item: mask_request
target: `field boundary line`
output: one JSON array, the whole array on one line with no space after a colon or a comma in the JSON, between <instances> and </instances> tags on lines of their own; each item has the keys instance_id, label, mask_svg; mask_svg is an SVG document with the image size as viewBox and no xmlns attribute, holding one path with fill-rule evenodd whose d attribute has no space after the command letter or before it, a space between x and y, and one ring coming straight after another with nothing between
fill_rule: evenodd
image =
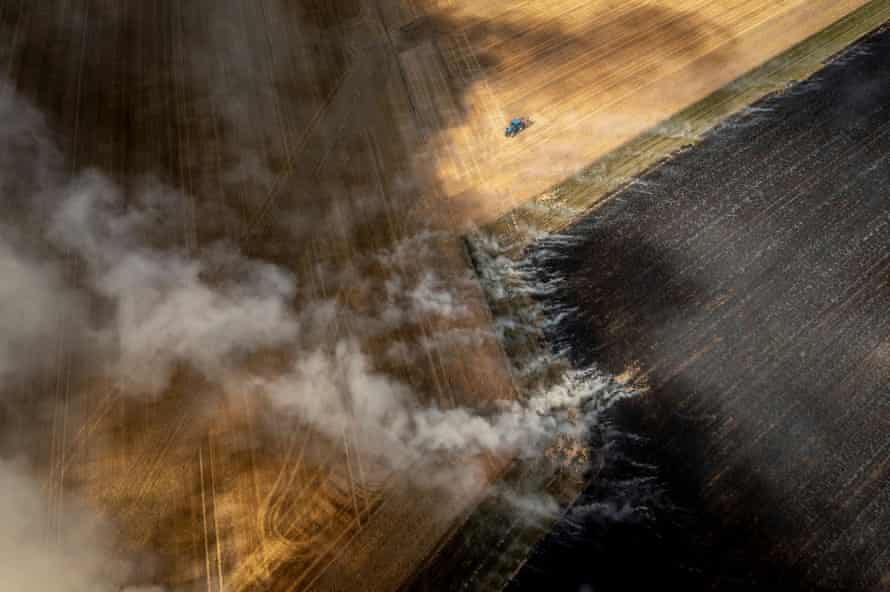
<instances>
[{"instance_id":1,"label":"field boundary line","mask_svg":"<svg viewBox=\"0 0 890 592\"><path fill-rule=\"evenodd\" d=\"M465 237L470 243L479 243L480 235L492 238L513 257L518 256L529 242L542 235L560 231L601 204L641 173L662 162L678 151L695 145L725 120L769 95L781 92L793 84L811 77L836 58L851 45L890 22L890 0L873 0L824 29L807 38L663 121L586 166L580 171Z\"/></svg>"}]
</instances>

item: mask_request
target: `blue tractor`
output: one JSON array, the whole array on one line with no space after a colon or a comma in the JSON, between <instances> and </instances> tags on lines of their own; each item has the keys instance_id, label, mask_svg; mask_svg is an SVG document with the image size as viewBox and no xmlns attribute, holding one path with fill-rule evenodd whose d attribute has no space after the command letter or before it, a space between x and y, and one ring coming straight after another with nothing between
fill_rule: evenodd
<instances>
[{"instance_id":1,"label":"blue tractor","mask_svg":"<svg viewBox=\"0 0 890 592\"><path fill-rule=\"evenodd\" d=\"M506 128L505 133L505 137L513 137L517 135L529 126L531 122L526 118L515 118L511 120L510 125Z\"/></svg>"}]
</instances>

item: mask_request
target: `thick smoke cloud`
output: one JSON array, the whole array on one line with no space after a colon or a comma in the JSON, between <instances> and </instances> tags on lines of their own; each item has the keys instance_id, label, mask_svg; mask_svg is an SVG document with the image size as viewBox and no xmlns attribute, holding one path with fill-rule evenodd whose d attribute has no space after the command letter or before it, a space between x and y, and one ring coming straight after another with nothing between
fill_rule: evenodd
<instances>
[{"instance_id":1,"label":"thick smoke cloud","mask_svg":"<svg viewBox=\"0 0 890 592\"><path fill-rule=\"evenodd\" d=\"M189 197L149 180L128 193L97 171L87 171L67 179L42 117L7 88L0 96L0 140L4 141L2 180L5 202L15 204L18 227L31 229L28 241L12 242L18 234L5 224L0 245L0 264L9 279L1 293L0 324L10 338L3 347L0 368L4 375L29 371L29 352L50 346L63 321L66 335L97 360L92 366L126 384L130 393L157 393L166 386L176 366L186 364L226 390L248 387L327 435L338 437L346 427L366 435L370 454L379 455L395 466L433 452L471 454L486 451L533 454L545 439L578 428L552 411L581 401L591 393L567 395L566 385L534 397L527 405L512 404L482 415L472 410L422 406L409 387L377 370L362 346L361 335L332 338L327 326L333 319L352 316L349 324L374 333L423 318L460 319L468 313L458 291L465 278L443 278L428 269L425 245L436 237L425 232L374 256L381 265L404 268L409 259L418 270L382 279L376 289L386 295L380 308L363 315L327 302L304 302L296 309L297 281L286 269L243 256L233 245L217 244L193 253L168 241L177 234L175 213ZM285 349L293 361L288 370L276 376L245 377L234 370L247 355L269 348ZM435 336L424 335L421 347L435 348ZM78 274L65 273L74 264ZM442 339L455 338L447 330Z\"/></svg>"},{"instance_id":2,"label":"thick smoke cloud","mask_svg":"<svg viewBox=\"0 0 890 592\"><path fill-rule=\"evenodd\" d=\"M578 427L566 422L562 425L552 413L550 401L534 400L528 407L513 403L484 416L464 408L442 409L419 405L408 387L373 370L369 359L353 339L338 342L332 352L317 350L299 358L290 371L270 381L257 381L254 387L270 396L275 403L335 438L346 429L358 430L369 447L367 451L396 463L418 462L430 453L450 453L511 452L531 455L539 452L539 446L560 432L567 434Z\"/></svg>"},{"instance_id":3,"label":"thick smoke cloud","mask_svg":"<svg viewBox=\"0 0 890 592\"><path fill-rule=\"evenodd\" d=\"M4 338L0 341L0 381L7 384L21 374L42 370L47 356L34 356L42 346L52 342L61 316L70 313L75 318L83 318L82 303L76 293L67 286L58 260L23 230L23 226L40 214L46 195L58 181L62 159L50 136L40 113L18 97L8 85L0 83L0 200L5 215L0 220L0 270L3 280L0 284L0 330Z\"/></svg>"},{"instance_id":4,"label":"thick smoke cloud","mask_svg":"<svg viewBox=\"0 0 890 592\"><path fill-rule=\"evenodd\" d=\"M429 318L436 328L408 345L394 341L389 353L400 349L429 351L449 341L470 344L494 338L494 333L459 325L469 315L461 294L469 278L444 277L429 270L435 256L426 245L436 236L423 232L369 258L398 272L373 280L363 280L372 295L365 310L304 298L295 275L282 267L247 257L233 244L219 243L197 249L170 241L183 233L177 213L191 197L149 179L123 187L96 170L69 173L41 114L13 93L8 84L0 84L0 198L7 217L0 223L0 331L0 377L6 390L48 370L53 356L35 354L54 350L63 335L66 350L89 362L81 368L121 385L121 393L132 396L159 396L180 367L198 372L221 392L241 396L246 390L334 441L348 431L363 443L365 453L388 471L418 464L485 453L538 455L555 436L581 436L585 425L572 410L608 386L584 376L572 377L522 404L513 402L486 411L432 406L407 383L386 373L367 349L367 342ZM0 582L12 582L10 590L117 590L130 580L130 565L112 549L113 529L86 508L69 507L56 542L50 544L37 537L44 501L27 469L2 463L0 473L6 490L0 498ZM275 371L251 372L247 363L252 355L267 350L282 354L287 363ZM456 463L466 478L479 478L477 465ZM361 285L363 281L347 274L341 281ZM427 479L441 486L461 479ZM351 329L346 333L330 330L338 323Z\"/></svg>"},{"instance_id":5,"label":"thick smoke cloud","mask_svg":"<svg viewBox=\"0 0 890 592\"><path fill-rule=\"evenodd\" d=\"M170 236L165 224L184 197L158 187L150 187L136 197L135 206L126 204L121 190L95 172L80 177L68 190L48 233L54 244L83 260L87 268L87 284L93 294L112 304L115 318L107 336L113 355L113 371L136 387L158 389L165 385L175 364L185 361L211 379L219 376L233 359L265 347L278 346L294 338L298 327L288 310L296 289L294 279L282 269L243 257L232 246L216 245L197 257L176 249L164 248L159 237Z\"/></svg>"},{"instance_id":6,"label":"thick smoke cloud","mask_svg":"<svg viewBox=\"0 0 890 592\"><path fill-rule=\"evenodd\" d=\"M5 397L0 398L0 418L18 417L27 383L53 370L60 348L89 363L82 367L125 386L119 392L131 395L155 394L165 387L177 365L186 364L213 381L220 380L227 367L260 348L278 346L296 337L298 326L289 308L297 290L294 278L281 269L243 257L232 245L217 244L196 256L169 242L177 210L185 197L156 182L144 181L138 190L127 192L96 170L69 176L43 117L5 84L0 85L0 197L5 217L0 223L0 329L0 383ZM0 587L7 591L52 590L63 592L141 591L161 592L156 586L128 588L127 583L152 580L145 559L133 560L121 554L113 525L76 499L75 492L66 492L64 506L48 512L49 500L29 466L0 459L0 524ZM34 438L22 433L18 445L11 433L3 433L7 448L0 454L19 453L33 459L37 452L23 447ZM25 407L40 406L40 400L24 400Z\"/></svg>"},{"instance_id":7,"label":"thick smoke cloud","mask_svg":"<svg viewBox=\"0 0 890 592\"><path fill-rule=\"evenodd\" d=\"M0 459L0 481L3 485L3 493L0 497L0 586L4 591L19 592L43 590L57 592L164 592L161 587L130 587L126 585L139 579L147 563L144 558L123 557L115 548L116 538L111 524L90 508L73 499L67 499L64 513L54 522L47 510L47 500L40 485L21 464Z\"/></svg>"},{"instance_id":8,"label":"thick smoke cloud","mask_svg":"<svg viewBox=\"0 0 890 592\"><path fill-rule=\"evenodd\" d=\"M427 269L424 244L434 237L425 232L375 256L381 264L400 267L409 259L421 267L415 272L382 279L383 307L358 319L358 313L326 303L304 302L295 310L296 279L285 269L244 256L232 245L216 244L194 253L168 241L178 233L176 212L189 198L152 180L126 192L98 171L86 171L68 179L43 118L7 88L0 95L0 140L3 144L0 179L4 200L16 219L4 225L0 243L0 260L6 281L0 295L0 326L9 337L0 350L0 373L29 372L30 352L51 346L61 322L65 324L65 335L99 361L93 366L127 384L137 393L163 390L176 366L185 363L211 381L226 387L241 359L265 348L286 348L294 361L288 371L276 376L250 377L250 387L322 431L336 436L348 426L365 433L381 455L421 457L429 451L466 452L509 451L533 453L543 438L570 428L552 415L550 408L571 403L546 392L526 405L499 409L482 416L470 410L422 407L407 386L376 371L358 338L331 337L323 326L321 340L305 339L333 318L352 315L351 326L393 328L425 317L459 319L468 312L454 288L465 278L443 278ZM435 347L428 335L422 347Z\"/></svg>"},{"instance_id":9,"label":"thick smoke cloud","mask_svg":"<svg viewBox=\"0 0 890 592\"><path fill-rule=\"evenodd\" d=\"M6 220L0 224L0 267L4 280L0 289L0 329L6 337L0 345L0 376L5 382L42 370L47 357L33 354L50 350L61 332L73 348L99 356L102 368L142 392L163 389L176 363L185 362L212 378L234 359L262 348L280 345L294 338L298 328L288 309L296 291L295 279L279 268L244 257L230 245L218 244L195 256L168 244L170 235L176 236L175 215L186 197L156 182L146 181L135 194L128 194L96 170L66 178L61 158L41 115L4 85L0 93L0 184Z\"/></svg>"},{"instance_id":10,"label":"thick smoke cloud","mask_svg":"<svg viewBox=\"0 0 890 592\"><path fill-rule=\"evenodd\" d=\"M22 373L29 374L46 368L48 356L33 355L55 339L62 315L70 314L75 319L83 317L83 304L77 293L65 284L60 267L51 261L37 259L23 252L11 243L6 236L0 236L0 331L3 337L0 341L0 381L8 383Z\"/></svg>"}]
</instances>

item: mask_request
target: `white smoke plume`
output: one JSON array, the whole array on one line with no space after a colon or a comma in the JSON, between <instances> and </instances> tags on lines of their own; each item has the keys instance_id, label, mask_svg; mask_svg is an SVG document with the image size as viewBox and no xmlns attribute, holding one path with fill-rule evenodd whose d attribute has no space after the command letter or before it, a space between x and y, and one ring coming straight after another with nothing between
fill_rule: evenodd
<instances>
[{"instance_id":1,"label":"white smoke plume","mask_svg":"<svg viewBox=\"0 0 890 592\"><path fill-rule=\"evenodd\" d=\"M290 373L284 374L271 381L256 381L255 386L270 396L275 403L334 437L347 428L360 430L372 449L368 451L398 462L417 462L424 454L440 452L452 453L509 452L535 454L540 443L564 429L555 417L546 413L550 409L536 409L513 403L486 416L463 408L441 409L417 404L409 388L372 370L369 360L353 339L337 343L333 352L315 351L300 358Z\"/></svg>"},{"instance_id":2,"label":"white smoke plume","mask_svg":"<svg viewBox=\"0 0 890 592\"><path fill-rule=\"evenodd\" d=\"M133 592L143 591L164 592L160 587L127 587L140 579L151 575L146 573L147 560L123 555L116 548L116 536L111 524L89 507L72 499L66 499L66 509L57 522L51 520L47 508L47 499L38 481L19 463L0 459L0 481L3 485L0 504L0 587L6 592L27 592L41 590L60 592Z\"/></svg>"},{"instance_id":3,"label":"white smoke plume","mask_svg":"<svg viewBox=\"0 0 890 592\"><path fill-rule=\"evenodd\" d=\"M196 258L179 249L166 248L152 244L152 233L162 234L165 216L175 210L169 191L151 187L136 199L141 208L128 205L120 188L97 173L89 172L59 188L55 196L61 200L50 217L41 249L53 256L44 260L24 246L16 248L7 241L0 242L0 263L6 280L0 296L2 304L1 326L10 337L0 351L0 373L7 375L28 365L21 359L58 331L60 320L68 323L66 333L79 335L84 348L102 352L108 370L142 390L163 388L176 362L186 361L211 378L235 358L264 347L278 346L296 337L297 325L288 310L296 289L294 278L279 268L245 258L228 245L217 245ZM83 304L86 299L108 304L110 318L86 324ZM65 283L61 260L84 265L79 279Z\"/></svg>"},{"instance_id":4,"label":"white smoke plume","mask_svg":"<svg viewBox=\"0 0 890 592\"><path fill-rule=\"evenodd\" d=\"M0 185L4 209L9 215L0 226L0 267L4 280L0 289L0 328L6 338L0 345L0 379L40 370L42 356L33 355L53 340L64 323L64 333L79 348L101 354L104 368L141 390L162 389L176 363L184 361L211 377L221 372L233 359L261 348L279 345L295 337L298 326L288 310L297 289L293 278L282 269L244 257L232 246L219 244L196 256L164 243L175 230L176 214L186 197L156 182L147 181L135 195L129 195L97 171L87 171L70 180L64 175L62 160L41 115L4 85L0 93ZM105 304L107 312L96 319L87 314L87 304ZM69 271L73 267L79 271L75 279Z\"/></svg>"},{"instance_id":5,"label":"white smoke plume","mask_svg":"<svg viewBox=\"0 0 890 592\"><path fill-rule=\"evenodd\" d=\"M295 341L301 328L291 304L296 292L295 278L281 268L245 257L232 247L221 244L195 255L163 243L175 231L173 214L186 197L156 183L147 183L137 194L128 194L97 171L89 171L69 180L60 171L60 160L45 142L40 144L47 157L15 163L29 177L56 180L55 185L7 187L6 198L31 205L19 219L32 223L39 234L34 248L0 243L0 263L12 281L3 290L0 324L12 338L3 346L0 368L5 374L22 370L31 352L49 343L65 319L67 335L78 334L81 347L100 357L102 370L143 393L162 390L176 364L186 363L212 380L222 380L241 355ZM407 386L374 371L356 339L336 342L330 350L312 346L296 355L292 371L272 379L255 380L252 385L325 433L337 434L351 423L364 432L384 456L398 449L418 451L502 450L534 447L539 435L553 431L554 420L524 408L505 409L484 418L463 409L414 408L415 400ZM412 284L388 283L393 306L411 320L426 315L455 318L466 310L437 274L425 272ZM1 111L9 115L22 108L30 115L3 129L9 152L36 138L49 138L49 131L33 110L7 91ZM87 300L106 305L108 313L91 320L85 309ZM65 261L78 261L78 280L65 279ZM398 324L402 319L383 317L384 324ZM322 313L326 307L313 306L306 309ZM71 324L76 323L81 330L72 333ZM339 308L334 314L350 314Z\"/></svg>"},{"instance_id":6,"label":"white smoke plume","mask_svg":"<svg viewBox=\"0 0 890 592\"><path fill-rule=\"evenodd\" d=\"M5 376L28 367L29 353L47 345L62 318L68 335L77 335L81 348L98 358L101 371L127 383L134 392L156 392L163 389L177 365L186 364L226 389L239 360L263 348L290 348L291 369L277 376L248 377L249 387L326 434L336 437L348 427L366 435L370 450L395 465L423 458L427 453L499 453L538 454L546 438L583 429L563 411L588 401L608 388L607 381L585 375L572 377L523 403L512 402L482 414L470 409L424 406L407 385L376 370L357 337L331 337L327 325L338 316L356 314L326 302L303 303L301 311L293 309L297 288L293 275L280 267L245 257L232 245L220 244L195 252L167 244L176 231L176 211L189 198L156 182L145 182L139 190L126 192L96 170L67 179L42 117L7 88L0 95L0 139L6 167L0 170L5 204L15 204L19 224L32 231L28 241L11 242L18 234L4 224L0 244L0 264L10 279L0 293L0 325L10 337L0 351L0 371ZM367 325L390 327L422 317L459 319L467 313L460 296L445 279L427 269L424 254L433 235L423 233L374 256L381 263L398 268L410 260L421 272L384 280L387 294L383 311L371 312ZM73 261L78 274L65 273ZM322 335L317 342L305 335ZM245 383L240 375L234 389ZM432 347L428 336L422 347Z\"/></svg>"},{"instance_id":7,"label":"white smoke plume","mask_svg":"<svg viewBox=\"0 0 890 592\"><path fill-rule=\"evenodd\" d=\"M505 488L501 493L501 498L511 505L524 520L531 524L539 524L545 528L554 523L563 515L563 509L553 497L543 494L531 494L518 492Z\"/></svg>"},{"instance_id":8,"label":"white smoke plume","mask_svg":"<svg viewBox=\"0 0 890 592\"><path fill-rule=\"evenodd\" d=\"M60 267L51 261L38 259L20 251L4 236L0 236L0 333L4 336L0 343L0 381L8 383L21 373L29 373L45 369L48 356L34 354L43 344L52 343L58 328L61 315L70 314L77 318L83 318L83 304L78 294L65 284Z\"/></svg>"},{"instance_id":9,"label":"white smoke plume","mask_svg":"<svg viewBox=\"0 0 890 592\"><path fill-rule=\"evenodd\" d=\"M63 326L67 346L90 360L86 367L127 386L122 392L138 395L160 393L180 366L186 365L226 392L249 390L334 440L347 430L357 435L368 453L390 469L483 453L535 456L556 436L582 436L586 424L573 411L607 391L610 383L598 375L577 373L520 403L505 403L485 411L429 405L406 383L377 368L362 339L383 334L428 316L438 322L463 320L468 311L461 298L467 278L445 278L427 269L426 243L432 236L422 233L375 257L397 269L402 255L420 268L367 286L385 297L362 313L330 301L301 300L296 279L286 269L247 257L233 245L221 243L197 250L169 244L180 229L177 213L189 197L150 179L126 190L96 170L68 175L42 116L4 85L0 93L0 198L10 217L0 224L0 272L5 273L0 293L0 328L7 338L0 345L0 378L8 385L41 371L39 354L54 345ZM3 530L0 565L21 565L22 574L11 589L72 591L118 589L127 579L127 564L116 564L107 551L106 525L81 512L60 550L32 541L28 525L40 515L38 497L27 477L4 466L11 488L2 496ZM286 352L290 363L282 373L251 375L242 362L266 349ZM76 563L64 586L42 579L66 570L45 570L46 562ZM344 319L359 335L339 334L329 328ZM422 348L436 347L428 334L421 339ZM466 474L476 479L478 468L467 463Z\"/></svg>"},{"instance_id":10,"label":"white smoke plume","mask_svg":"<svg viewBox=\"0 0 890 592\"><path fill-rule=\"evenodd\" d=\"M60 207L52 219L49 236L53 243L86 263L87 284L93 293L114 305L114 321L107 339L112 340L114 372L137 386L158 389L165 385L176 362L186 361L210 378L221 374L234 357L294 339L298 326L288 311L296 290L294 279L282 269L245 258L229 245L218 245L196 257L179 250L153 245L152 234L163 236L165 221L184 197L158 187L150 187L137 197L135 207L126 203L122 191L95 172L80 176L68 189Z\"/></svg>"},{"instance_id":11,"label":"white smoke plume","mask_svg":"<svg viewBox=\"0 0 890 592\"><path fill-rule=\"evenodd\" d=\"M59 169L61 160L50 147L47 128L33 110L6 90L0 112L9 123L1 132L9 154L19 146L37 146L38 159L16 161L25 178L56 179L55 185L5 183L7 198L33 204L24 219L37 219L43 210L52 212L39 227L43 241L32 252L0 242L3 269L18 280L3 291L1 324L13 338L4 348L0 367L6 374L23 366L18 352L32 351L54 333L56 319L63 318L82 324L80 334L89 351L100 352L103 369L142 392L163 389L175 365L185 363L220 383L239 358L261 349L285 346L297 340L301 327L292 305L296 292L295 279L284 269L245 257L230 245L218 245L195 254L163 243L173 232L174 214L187 197L157 183L146 183L136 194L128 194L98 172L89 171L67 181ZM356 338L324 343L302 343L290 371L279 376L252 379L251 386L322 431L336 436L348 425L367 434L375 452L401 460L403 456L421 457L428 452L509 452L533 455L545 438L573 428L553 410L582 401L592 393L567 397L564 392L544 392L525 405L514 403L483 415L467 409L441 409L421 406L407 386L376 371ZM386 281L389 305L377 320L387 326L424 316L459 318L467 312L458 295L433 271L423 271L411 284L398 277ZM376 257L390 265L409 252L413 261L423 260L423 244L433 237L422 234ZM82 306L88 298L106 304L110 312L99 320L88 321ZM65 282L61 260L81 262L79 282ZM314 305L301 312L330 312L325 317L351 314L345 310ZM27 117L11 117L23 109ZM54 255L40 260L39 253Z\"/></svg>"}]
</instances>

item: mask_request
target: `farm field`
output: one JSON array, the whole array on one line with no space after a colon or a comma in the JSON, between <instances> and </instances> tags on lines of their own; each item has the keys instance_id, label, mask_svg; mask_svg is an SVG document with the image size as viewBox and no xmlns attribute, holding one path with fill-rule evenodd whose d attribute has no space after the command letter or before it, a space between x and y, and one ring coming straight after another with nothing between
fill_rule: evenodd
<instances>
[{"instance_id":1,"label":"farm field","mask_svg":"<svg viewBox=\"0 0 890 592\"><path fill-rule=\"evenodd\" d=\"M26 455L45 492L45 514L57 537L75 500L83 500L107 514L129 550L152 555L157 583L173 590L396 590L410 581L510 465L510 455L489 451L443 460L446 471L470 464L473 476L452 487L437 486L438 474L418 474L420 462L382 463L367 451L377 445L352 421L332 422L312 406L289 414L251 393L249 375L276 375L303 356L365 375L367 366L419 407L484 409L518 396L482 293L469 269L460 237L545 190L660 121L861 6L865 0L595 1L344 0L42 1L0 1L0 61L7 84L5 177L4 220L24 243L40 241L71 195L95 182L109 194L114 217L163 195L152 223L125 237L114 228L96 229L131 256L147 249L199 264L201 286L217 280L218 243L294 277L293 291L263 274L249 278L283 293L300 328L298 353L275 346L251 348L235 368L208 363L201 373L171 363L158 385L149 380L159 351L130 359L124 379L108 377L105 366L80 349L80 321L107 319L115 310L105 299L79 317L59 313L47 342L25 353L46 367L25 382L5 381L0 427L4 455ZM79 255L94 247L71 238L62 256L61 281L77 289L94 289L92 262ZM535 123L516 138L504 139L504 125L521 114ZM173 320L165 331L204 320L201 307ZM204 362L218 344L211 334L192 355ZM65 187L57 199L30 200L48 193L49 179ZM305 387L308 396L329 384L319 380ZM100 252L102 262L115 258L115 250ZM267 322L263 344L277 327Z\"/></svg>"}]
</instances>

